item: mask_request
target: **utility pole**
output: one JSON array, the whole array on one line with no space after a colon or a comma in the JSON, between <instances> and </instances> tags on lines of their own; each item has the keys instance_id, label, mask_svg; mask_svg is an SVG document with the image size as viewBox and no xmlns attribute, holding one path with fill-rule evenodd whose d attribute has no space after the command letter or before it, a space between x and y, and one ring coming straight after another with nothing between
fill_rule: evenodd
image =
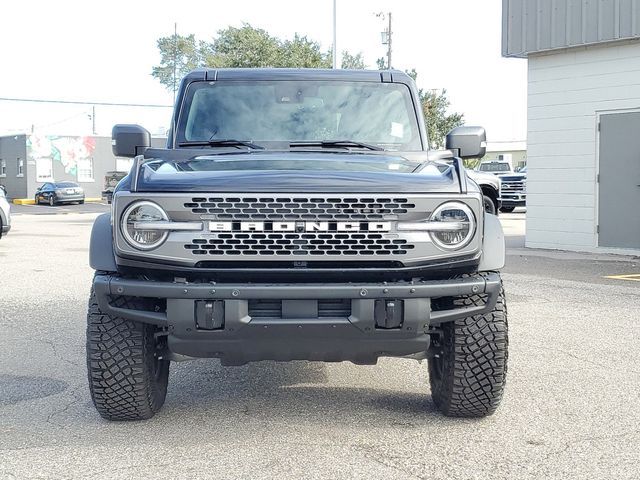
<instances>
[{"instance_id":1,"label":"utility pole","mask_svg":"<svg viewBox=\"0 0 640 480\"><path fill-rule=\"evenodd\" d=\"M337 55L338 57L337 48L337 11L336 0L333 0L333 69L337 69Z\"/></svg>"},{"instance_id":2,"label":"utility pole","mask_svg":"<svg viewBox=\"0 0 640 480\"><path fill-rule=\"evenodd\" d=\"M96 129L96 109L94 104L92 107L92 116L91 114L92 120L92 134L95 135L97 134Z\"/></svg>"},{"instance_id":3,"label":"utility pole","mask_svg":"<svg viewBox=\"0 0 640 480\"><path fill-rule=\"evenodd\" d=\"M376 17L381 17L384 21L388 14L388 26L381 34L382 44L387 46L387 70L392 68L391 58L392 60L392 13L389 11L386 15L380 11L379 13L376 13Z\"/></svg>"},{"instance_id":4,"label":"utility pole","mask_svg":"<svg viewBox=\"0 0 640 480\"><path fill-rule=\"evenodd\" d=\"M173 54L174 52L173 59L173 102L175 105L176 95L176 79L177 57L177 22L174 22L174 47Z\"/></svg>"}]
</instances>

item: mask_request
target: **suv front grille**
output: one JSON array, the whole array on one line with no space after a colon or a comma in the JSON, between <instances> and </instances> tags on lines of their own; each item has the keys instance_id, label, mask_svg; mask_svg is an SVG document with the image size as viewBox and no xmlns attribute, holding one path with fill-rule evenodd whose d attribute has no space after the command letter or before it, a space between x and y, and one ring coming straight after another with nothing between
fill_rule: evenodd
<instances>
[{"instance_id":1,"label":"suv front grille","mask_svg":"<svg viewBox=\"0 0 640 480\"><path fill-rule=\"evenodd\" d=\"M368 197L364 198L350 197L313 197L304 198L292 197L195 197L189 202L184 203L184 207L188 209L193 213L221 220L334 220L347 221L351 220L370 221L390 219L395 219L400 215L408 214L416 206L405 198L383 197Z\"/></svg>"},{"instance_id":2,"label":"suv front grille","mask_svg":"<svg viewBox=\"0 0 640 480\"><path fill-rule=\"evenodd\" d=\"M291 256L303 256L378 255L404 255L416 247L404 239L392 238L385 238L385 234L379 233L329 233L288 233L232 232L217 234L215 238L208 239L200 238L193 239L191 243L185 245L185 249L190 250L193 255L216 255Z\"/></svg>"}]
</instances>

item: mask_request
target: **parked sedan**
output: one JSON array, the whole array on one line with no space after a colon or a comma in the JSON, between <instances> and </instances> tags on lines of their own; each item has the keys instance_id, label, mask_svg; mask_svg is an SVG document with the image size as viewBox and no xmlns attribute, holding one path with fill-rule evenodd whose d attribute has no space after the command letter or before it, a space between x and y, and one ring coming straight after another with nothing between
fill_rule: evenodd
<instances>
[{"instance_id":1,"label":"parked sedan","mask_svg":"<svg viewBox=\"0 0 640 480\"><path fill-rule=\"evenodd\" d=\"M11 227L10 205L6 198L6 193L4 187L0 185L0 238L8 233Z\"/></svg>"},{"instance_id":2,"label":"parked sedan","mask_svg":"<svg viewBox=\"0 0 640 480\"><path fill-rule=\"evenodd\" d=\"M55 183L45 183L35 192L35 203L37 205L43 202L47 203L51 206L64 203L73 203L75 202L83 204L85 200L85 194L83 188L73 182L59 182Z\"/></svg>"}]
</instances>

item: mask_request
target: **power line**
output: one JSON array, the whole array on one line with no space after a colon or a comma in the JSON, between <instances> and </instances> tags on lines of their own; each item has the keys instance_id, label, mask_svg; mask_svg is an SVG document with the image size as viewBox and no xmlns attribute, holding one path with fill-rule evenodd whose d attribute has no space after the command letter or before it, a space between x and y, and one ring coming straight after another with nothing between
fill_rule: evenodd
<instances>
[{"instance_id":1,"label":"power line","mask_svg":"<svg viewBox=\"0 0 640 480\"><path fill-rule=\"evenodd\" d=\"M24 102L39 103L69 104L80 105L88 105L111 106L136 107L161 108L173 108L173 105L147 104L123 103L101 102L79 101L58 100L36 99L18 98L0 97L0 101Z\"/></svg>"}]
</instances>

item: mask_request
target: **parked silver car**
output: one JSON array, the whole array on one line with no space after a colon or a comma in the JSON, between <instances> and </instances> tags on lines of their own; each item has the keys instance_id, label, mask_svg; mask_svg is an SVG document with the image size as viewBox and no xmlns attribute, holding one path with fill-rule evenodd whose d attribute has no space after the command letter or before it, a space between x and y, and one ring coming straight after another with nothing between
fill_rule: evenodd
<instances>
[{"instance_id":1,"label":"parked silver car","mask_svg":"<svg viewBox=\"0 0 640 480\"><path fill-rule=\"evenodd\" d=\"M8 233L11 227L10 209L10 205L6 198L6 192L3 186L0 186L0 238Z\"/></svg>"}]
</instances>

